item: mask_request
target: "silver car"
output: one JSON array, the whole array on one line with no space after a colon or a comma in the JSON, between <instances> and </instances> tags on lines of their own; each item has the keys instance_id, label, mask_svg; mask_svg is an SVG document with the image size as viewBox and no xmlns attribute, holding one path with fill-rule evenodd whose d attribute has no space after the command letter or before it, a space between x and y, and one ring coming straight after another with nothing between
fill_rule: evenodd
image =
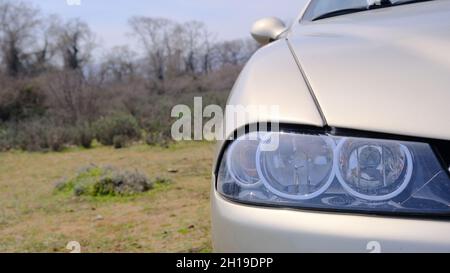
<instances>
[{"instance_id":1,"label":"silver car","mask_svg":"<svg viewBox=\"0 0 450 273\"><path fill-rule=\"evenodd\" d=\"M450 252L450 0L423 1L391 0L312 0L290 28L274 17L255 22L252 32L253 37L264 46L254 55L243 70L230 95L227 107L259 105L277 106L276 114L249 110L246 121L238 121L227 127L227 140L219 143L212 187L212 220L214 249L218 252ZM225 124L236 119L227 112ZM278 126L252 126L272 122Z\"/></svg>"}]
</instances>

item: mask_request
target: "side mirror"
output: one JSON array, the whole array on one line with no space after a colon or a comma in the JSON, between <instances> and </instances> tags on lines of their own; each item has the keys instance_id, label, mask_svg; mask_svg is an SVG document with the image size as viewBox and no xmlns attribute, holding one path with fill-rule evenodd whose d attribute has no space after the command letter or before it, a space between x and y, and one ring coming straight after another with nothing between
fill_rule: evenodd
<instances>
[{"instance_id":1,"label":"side mirror","mask_svg":"<svg viewBox=\"0 0 450 273\"><path fill-rule=\"evenodd\" d=\"M268 17L259 20L254 23L251 30L251 35L256 41L262 45L265 45L278 39L281 34L285 32L287 28L283 21L277 18L272 17Z\"/></svg>"}]
</instances>

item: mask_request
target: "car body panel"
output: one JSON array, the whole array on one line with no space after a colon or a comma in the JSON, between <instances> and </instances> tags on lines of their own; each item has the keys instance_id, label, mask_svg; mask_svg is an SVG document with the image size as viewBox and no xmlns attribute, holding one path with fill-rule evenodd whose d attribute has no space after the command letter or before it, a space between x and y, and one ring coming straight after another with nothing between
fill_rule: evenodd
<instances>
[{"instance_id":1,"label":"car body panel","mask_svg":"<svg viewBox=\"0 0 450 273\"><path fill-rule=\"evenodd\" d=\"M307 125L321 127L325 125L308 88L285 40L279 40L261 49L255 53L244 68L231 92L227 105L239 106L277 106L279 109L278 115L274 116L270 111L250 111L246 120L237 120L232 127L227 127L228 135L241 127L251 123L271 121L275 120L284 123L290 123Z\"/></svg>"},{"instance_id":2,"label":"car body panel","mask_svg":"<svg viewBox=\"0 0 450 273\"><path fill-rule=\"evenodd\" d=\"M292 54L287 44L286 40L282 39L262 48L255 53L243 69L232 90L226 105L248 107L261 106L263 111L249 111L244 119L237 119L232 116L225 115L224 119L225 127L225 138L228 139L235 131L244 126L260 122L266 122L277 121L281 123L297 124L321 127L325 125L316 104ZM219 155L225 141L219 140L217 147L217 155ZM276 115L270 110L273 105L278 108ZM217 161L213 164L216 166Z\"/></svg>"},{"instance_id":3,"label":"car body panel","mask_svg":"<svg viewBox=\"0 0 450 273\"><path fill-rule=\"evenodd\" d=\"M295 24L282 39L260 49L247 64L232 91L228 105L279 105L280 114L275 119L284 123L322 127L326 126L438 139L450 139L450 52L450 0L436 0L431 2L389 8L330 18L315 22ZM216 190L216 180L213 172L211 197L213 246L216 252L369 252L373 250L384 252L450 252L450 221L444 220L381 216L253 206L235 203L223 198ZM275 117L255 114L248 120L227 128L228 134L249 123L270 121ZM225 142L219 142L216 164L219 160Z\"/></svg>"},{"instance_id":4,"label":"car body panel","mask_svg":"<svg viewBox=\"0 0 450 273\"><path fill-rule=\"evenodd\" d=\"M312 22L305 22L293 27L287 38L292 46L316 97L329 126L420 137L443 139L450 139L450 20L450 0L436 0L430 2L387 8L339 16Z\"/></svg>"},{"instance_id":5,"label":"car body panel","mask_svg":"<svg viewBox=\"0 0 450 273\"><path fill-rule=\"evenodd\" d=\"M213 247L216 252L239 252L252 253L275 252L370 252L374 250L386 253L393 252L450 252L450 236L448 236L450 228L450 222L429 220L392 218L306 211L271 208L261 208L232 203L222 198L217 192L212 190L212 223ZM371 249L374 245L380 249Z\"/></svg>"}]
</instances>

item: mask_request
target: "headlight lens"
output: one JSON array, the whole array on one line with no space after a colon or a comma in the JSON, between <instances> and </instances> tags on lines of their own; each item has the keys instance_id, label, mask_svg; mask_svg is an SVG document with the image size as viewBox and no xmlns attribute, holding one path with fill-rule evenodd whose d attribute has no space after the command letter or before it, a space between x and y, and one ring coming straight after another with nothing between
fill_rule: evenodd
<instances>
[{"instance_id":1,"label":"headlight lens","mask_svg":"<svg viewBox=\"0 0 450 273\"><path fill-rule=\"evenodd\" d=\"M258 135L255 135L255 138L242 139L230 147L230 151L228 154L227 163L228 161L228 171L229 173L237 184L244 188L249 188L257 186L260 184L260 178L257 171L256 166L255 155L257 151L259 144L259 139Z\"/></svg>"},{"instance_id":2,"label":"headlight lens","mask_svg":"<svg viewBox=\"0 0 450 273\"><path fill-rule=\"evenodd\" d=\"M450 178L441 166L429 145L424 143L360 138L345 138L327 135L314 135L291 133L272 133L262 132L248 134L234 141L226 151L218 173L217 188L222 195L235 201L263 205L323 209L380 212L398 212L424 214L434 213L441 214L450 212ZM277 144L276 149L265 149L268 144L276 139Z\"/></svg>"},{"instance_id":3,"label":"headlight lens","mask_svg":"<svg viewBox=\"0 0 450 273\"><path fill-rule=\"evenodd\" d=\"M279 148L273 151L266 151L260 146L256 154L256 164L257 168L265 187L280 197L296 200L307 200L318 196L328 189L334 178L333 167L333 156L334 144L329 138L310 136L304 136L300 138L290 134L276 135L278 134L268 134L263 141L267 143L271 141L275 137L279 137Z\"/></svg>"},{"instance_id":4,"label":"headlight lens","mask_svg":"<svg viewBox=\"0 0 450 273\"><path fill-rule=\"evenodd\" d=\"M354 196L365 200L376 201L388 200L400 194L407 186L411 179L413 167L412 156L408 148L401 144L370 140L345 139L340 142L336 151L336 162L338 162L338 167L337 178L346 191Z\"/></svg>"}]
</instances>

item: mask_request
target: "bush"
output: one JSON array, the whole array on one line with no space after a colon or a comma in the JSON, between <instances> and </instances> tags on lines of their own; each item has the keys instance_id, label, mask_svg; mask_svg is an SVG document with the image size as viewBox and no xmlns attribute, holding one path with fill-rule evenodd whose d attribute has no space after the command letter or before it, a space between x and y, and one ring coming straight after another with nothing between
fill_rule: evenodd
<instances>
[{"instance_id":1,"label":"bush","mask_svg":"<svg viewBox=\"0 0 450 273\"><path fill-rule=\"evenodd\" d=\"M124 171L126 172L118 172L116 169L100 179L94 186L94 195L97 196L113 195L113 196L117 195L121 196L134 195L139 193L146 192L153 188L153 183L144 175L136 171L132 172Z\"/></svg>"},{"instance_id":2,"label":"bush","mask_svg":"<svg viewBox=\"0 0 450 273\"><path fill-rule=\"evenodd\" d=\"M118 136L114 136L113 141L113 145L115 149L120 149L125 148L128 144L129 141L127 137L122 135L116 135Z\"/></svg>"},{"instance_id":3,"label":"bush","mask_svg":"<svg viewBox=\"0 0 450 273\"><path fill-rule=\"evenodd\" d=\"M68 180L58 182L55 186L55 190L62 192L71 192L76 196L128 196L150 191L153 187L154 183L148 179L145 175L137 171L132 172L126 171L122 172L115 168L110 167L102 168L94 166L90 166L80 171L75 177Z\"/></svg>"},{"instance_id":4,"label":"bush","mask_svg":"<svg viewBox=\"0 0 450 273\"><path fill-rule=\"evenodd\" d=\"M46 119L39 120L33 120L19 123L15 132L15 138L13 146L28 151L46 151L50 150L55 151L61 151L70 141L70 135L64 127L57 125Z\"/></svg>"},{"instance_id":5,"label":"bush","mask_svg":"<svg viewBox=\"0 0 450 273\"><path fill-rule=\"evenodd\" d=\"M0 152L5 151L7 151L13 148L14 146L14 137L12 131L10 129L0 125Z\"/></svg>"},{"instance_id":6,"label":"bush","mask_svg":"<svg viewBox=\"0 0 450 273\"><path fill-rule=\"evenodd\" d=\"M43 118L41 119L27 120L16 123L9 123L0 128L0 151L6 151L14 148L29 151L61 151L66 147L72 145L82 146L86 148L90 147L94 137L92 131L88 125L74 127L61 125L49 119Z\"/></svg>"},{"instance_id":7,"label":"bush","mask_svg":"<svg viewBox=\"0 0 450 273\"><path fill-rule=\"evenodd\" d=\"M160 132L158 133L148 133L145 140L147 145L154 146L158 145L162 147L169 147L170 141L170 137L166 136L164 133Z\"/></svg>"},{"instance_id":8,"label":"bush","mask_svg":"<svg viewBox=\"0 0 450 273\"><path fill-rule=\"evenodd\" d=\"M61 127L48 127L46 133L46 142L44 148L47 148L53 151L60 151L70 142L69 138L70 138L65 129Z\"/></svg>"},{"instance_id":9,"label":"bush","mask_svg":"<svg viewBox=\"0 0 450 273\"><path fill-rule=\"evenodd\" d=\"M73 191L73 194L77 196L86 195L93 195L94 191L93 190L93 186L102 176L106 174L107 170L105 169L99 168L95 166L90 166L81 170L80 170L76 176L70 179L66 180L61 180L56 183L55 188L58 191L65 192L69 192Z\"/></svg>"},{"instance_id":10,"label":"bush","mask_svg":"<svg viewBox=\"0 0 450 273\"><path fill-rule=\"evenodd\" d=\"M117 138L117 142L121 142L122 145L124 140L128 141L139 140L141 136L140 129L137 120L133 116L125 114L117 114L102 118L94 123L93 128L94 126L95 135L97 139L101 144L109 146L115 145L114 141L115 137L121 137L121 139Z\"/></svg>"},{"instance_id":11,"label":"bush","mask_svg":"<svg viewBox=\"0 0 450 273\"><path fill-rule=\"evenodd\" d=\"M46 109L44 101L46 100L40 87L26 80L23 81L25 82L4 80L7 82L2 82L2 88L0 96L0 120L8 121L9 120L20 120L39 117L45 113Z\"/></svg>"},{"instance_id":12,"label":"bush","mask_svg":"<svg viewBox=\"0 0 450 273\"><path fill-rule=\"evenodd\" d=\"M91 127L88 123L85 123L81 125L76 126L74 134L75 134L75 143L77 146L81 146L87 149L88 149L92 147L92 143L95 137L94 133Z\"/></svg>"}]
</instances>

